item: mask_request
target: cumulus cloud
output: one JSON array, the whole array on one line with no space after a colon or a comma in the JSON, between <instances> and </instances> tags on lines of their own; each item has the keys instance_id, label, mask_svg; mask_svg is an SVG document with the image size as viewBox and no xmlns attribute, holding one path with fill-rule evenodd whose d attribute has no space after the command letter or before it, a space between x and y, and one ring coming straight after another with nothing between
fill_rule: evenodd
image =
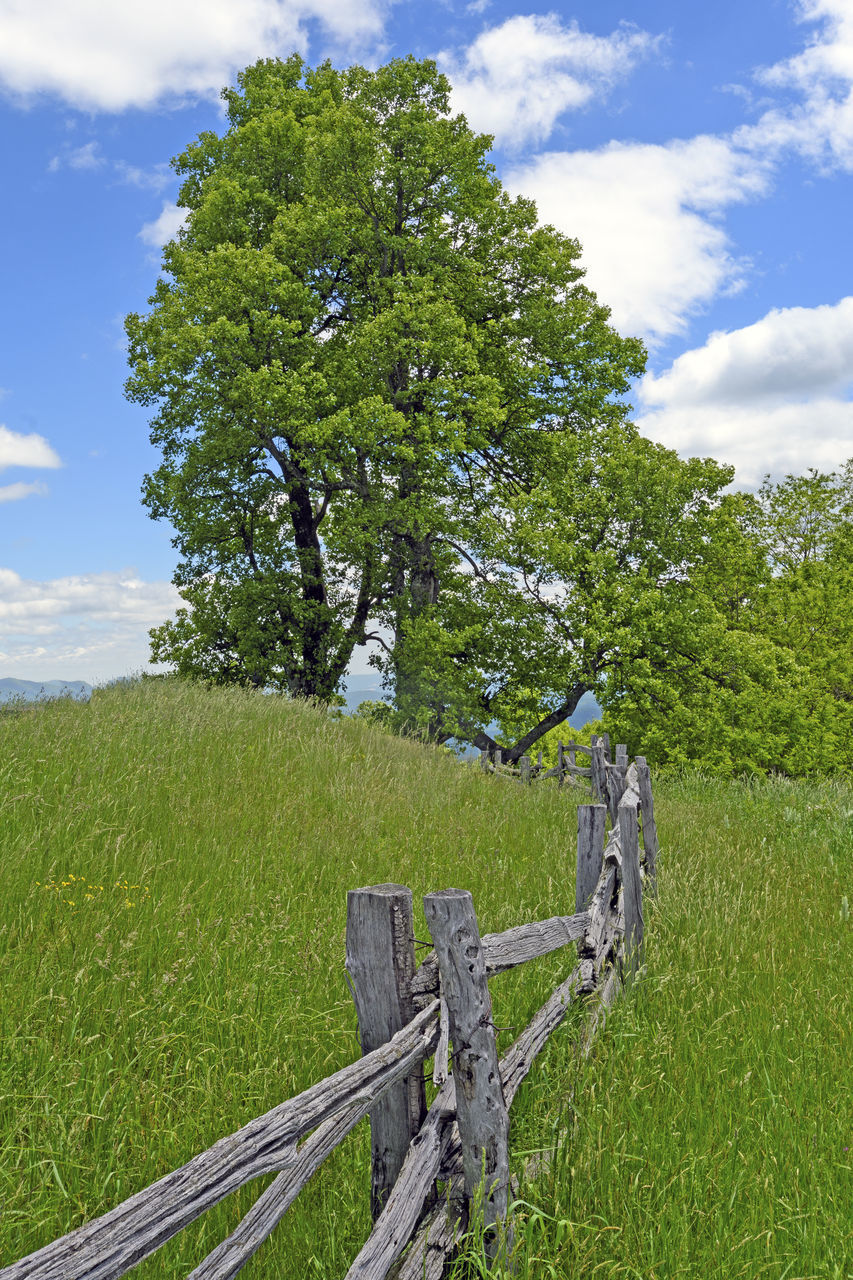
<instances>
[{"instance_id":1,"label":"cumulus cloud","mask_svg":"<svg viewBox=\"0 0 853 1280\"><path fill-rule=\"evenodd\" d=\"M651 345L684 331L687 320L722 294L740 288L751 266L736 253L725 231L723 218L731 205L767 195L779 165L795 153L825 169L853 167L853 3L849 0L801 0L797 12L804 23L820 24L799 55L756 73L761 88L778 94L778 101L756 120L722 136L700 137L658 145L615 142L595 152L546 152L514 167L506 176L507 186L536 200L540 216L581 241L590 284L611 309L618 328L644 337ZM488 110L500 112L495 84ZM539 114L543 129L553 124L553 115Z\"/></svg>"},{"instance_id":2,"label":"cumulus cloud","mask_svg":"<svg viewBox=\"0 0 853 1280\"><path fill-rule=\"evenodd\" d=\"M643 411L637 422L641 432L685 454L709 455L736 466L739 483L757 484L765 472L801 472L810 466L832 470L853 453L853 297L847 296L834 306L773 310L755 324L734 331L713 333L703 346L678 356L670 369L659 375L647 374L638 387Z\"/></svg>"},{"instance_id":3,"label":"cumulus cloud","mask_svg":"<svg viewBox=\"0 0 853 1280\"><path fill-rule=\"evenodd\" d=\"M32 483L18 482L8 485L0 486L0 504L23 499L27 497L36 495L43 496L48 492L46 487L41 481Z\"/></svg>"},{"instance_id":4,"label":"cumulus cloud","mask_svg":"<svg viewBox=\"0 0 853 1280\"><path fill-rule=\"evenodd\" d=\"M183 226L187 216L186 211L173 203L164 202L161 212L158 218L149 223L145 223L138 234L144 243L158 249L174 238Z\"/></svg>"},{"instance_id":5,"label":"cumulus cloud","mask_svg":"<svg viewBox=\"0 0 853 1280\"><path fill-rule=\"evenodd\" d=\"M42 93L54 94L79 109L117 111L132 107L149 107L167 98L214 97L239 69L261 56L283 55L307 49L309 24L316 21L327 39L351 48L377 41L381 37L388 0L149 0L145 5L117 4L108 0L6 0L0 9L0 87L17 98Z\"/></svg>"},{"instance_id":6,"label":"cumulus cloud","mask_svg":"<svg viewBox=\"0 0 853 1280\"><path fill-rule=\"evenodd\" d=\"M144 582L133 569L121 572L75 575L47 581L27 580L9 568L0 568L0 632L3 636L3 646L0 650L0 673L24 679L46 680L51 678L105 680L139 669L148 663L148 630L166 620L181 603L176 587L164 582Z\"/></svg>"},{"instance_id":7,"label":"cumulus cloud","mask_svg":"<svg viewBox=\"0 0 853 1280\"><path fill-rule=\"evenodd\" d=\"M606 96L618 79L626 77L638 62L658 50L661 38L624 24L607 37L584 33L575 22L564 25L556 14L515 16L482 32L461 56L445 51L437 59L453 84L452 109L464 113L474 129L494 134L498 143L515 146L547 139L560 115L569 110L575 110Z\"/></svg>"},{"instance_id":8,"label":"cumulus cloud","mask_svg":"<svg viewBox=\"0 0 853 1280\"><path fill-rule=\"evenodd\" d=\"M44 437L34 433L26 435L14 432L0 424L0 471L10 467L58 468L62 466L60 458Z\"/></svg>"},{"instance_id":9,"label":"cumulus cloud","mask_svg":"<svg viewBox=\"0 0 853 1280\"><path fill-rule=\"evenodd\" d=\"M541 219L581 241L588 282L611 311L615 325L623 332L640 335L652 343L683 330L688 316L724 290L739 287L745 265L732 253L729 241L715 216L729 205L763 194L769 181L768 171L720 137L703 136L664 145L613 143L598 151L546 152L506 174L508 188L535 199Z\"/></svg>"},{"instance_id":10,"label":"cumulus cloud","mask_svg":"<svg viewBox=\"0 0 853 1280\"><path fill-rule=\"evenodd\" d=\"M849 0L799 0L797 8L801 22L822 24L801 52L789 59L758 71L756 77L761 84L771 89L789 90L800 96L798 101L768 110L755 125L745 126L738 134L741 145L778 151L793 150L829 168L853 169L853 6Z\"/></svg>"}]
</instances>

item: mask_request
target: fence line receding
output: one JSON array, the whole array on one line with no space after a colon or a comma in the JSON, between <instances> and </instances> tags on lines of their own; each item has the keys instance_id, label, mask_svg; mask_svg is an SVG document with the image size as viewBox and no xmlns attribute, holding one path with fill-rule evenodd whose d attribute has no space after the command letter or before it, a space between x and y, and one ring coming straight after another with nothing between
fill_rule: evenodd
<instances>
[{"instance_id":1,"label":"fence line receding","mask_svg":"<svg viewBox=\"0 0 853 1280\"><path fill-rule=\"evenodd\" d=\"M205 1211L257 1176L277 1174L231 1235L190 1272L189 1280L230 1280L263 1244L315 1171L361 1119L370 1116L372 1232L347 1273L347 1280L438 1280L476 1204L481 1212L490 1256L506 1255L513 1241L509 1209L509 1110L534 1060L575 1001L584 1000L588 1010L580 1044L585 1051L623 979L636 972L644 943L643 892L655 892L658 847L649 770L643 756L629 764L625 747L617 746L612 761L608 740L599 738L589 747L559 745L557 768L547 770L523 756L516 771L482 756L483 767L526 784L549 777L590 779L594 803L578 806L575 912L481 936L471 893L453 888L425 895L423 908L435 948L416 967L411 889L393 883L357 889L348 893L346 964L356 1006L363 1057L266 1113L103 1215L0 1271L0 1280L117 1280ZM502 1058L498 1057L489 986L492 976L575 942L578 961ZM432 1056L438 1093L427 1108L422 1064ZM577 752L589 756L590 766L577 766Z\"/></svg>"}]
</instances>

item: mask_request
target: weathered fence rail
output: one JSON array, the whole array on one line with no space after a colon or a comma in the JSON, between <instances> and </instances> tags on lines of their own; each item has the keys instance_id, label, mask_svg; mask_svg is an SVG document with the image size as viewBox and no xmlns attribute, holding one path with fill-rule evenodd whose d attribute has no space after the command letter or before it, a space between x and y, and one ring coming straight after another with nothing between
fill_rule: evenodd
<instances>
[{"instance_id":1,"label":"weathered fence rail","mask_svg":"<svg viewBox=\"0 0 853 1280\"><path fill-rule=\"evenodd\" d=\"M117 1280L205 1211L251 1180L272 1171L278 1174L230 1236L193 1270L188 1280L230 1280L259 1248L322 1162L363 1117L370 1115L372 1232L348 1271L346 1280L381 1280L393 1271L398 1280L438 1280L475 1203L481 1204L489 1250L493 1259L511 1250L512 1226L509 1216L509 1108L535 1058L575 1001L582 999L590 1006L580 1047L587 1050L604 1009L613 1000L620 982L637 970L643 943L643 889L654 892L658 849L649 770L642 756L629 765L623 747L611 763L608 743L599 739L589 748L561 746L556 771L526 762L515 775L526 783L540 777L590 776L596 802L578 807L575 912L481 936L471 894L455 888L425 895L424 909L434 948L416 968L411 890L402 885L377 885L348 893L346 963L357 1011L363 1057L256 1119L105 1214L0 1271L0 1280ZM578 962L502 1058L498 1057L488 982L494 975L575 942ZM427 1109L422 1064L432 1056L438 1093ZM589 754L591 766L584 770L574 764L578 750Z\"/></svg>"}]
</instances>

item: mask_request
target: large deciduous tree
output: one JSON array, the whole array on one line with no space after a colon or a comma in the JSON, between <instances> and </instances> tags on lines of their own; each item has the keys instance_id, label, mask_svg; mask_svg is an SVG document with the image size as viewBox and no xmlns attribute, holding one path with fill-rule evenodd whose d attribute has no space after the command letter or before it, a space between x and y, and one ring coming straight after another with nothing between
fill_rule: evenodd
<instances>
[{"instance_id":1,"label":"large deciduous tree","mask_svg":"<svg viewBox=\"0 0 853 1280\"><path fill-rule=\"evenodd\" d=\"M690 485L714 489L717 478L685 472L638 445L621 398L644 364L643 346L614 332L607 311L583 283L577 242L538 222L532 202L507 196L487 159L490 142L449 111L449 85L432 63L401 58L376 71L308 67L296 57L250 66L225 93L227 129L203 134L175 160L186 225L164 249L163 270L146 314L129 316L129 398L152 408L151 435L163 462L145 481L144 499L153 517L170 520L180 560L174 579L187 605L153 634L153 657L213 681L250 683L328 699L335 692L356 647L375 636L400 710L441 738L458 731L474 739L505 702L523 703L540 732L604 672L637 605L631 573L639 556L643 584L666 578L684 551L679 542L645 553L645 521L696 505ZM627 483L645 483L643 511L620 510L617 532L573 526L585 472L612 449ZM656 466L679 492L656 496ZM586 490L587 522L606 519ZM599 590L612 565L620 566L619 586ZM576 601L592 591L581 626Z\"/></svg>"}]
</instances>

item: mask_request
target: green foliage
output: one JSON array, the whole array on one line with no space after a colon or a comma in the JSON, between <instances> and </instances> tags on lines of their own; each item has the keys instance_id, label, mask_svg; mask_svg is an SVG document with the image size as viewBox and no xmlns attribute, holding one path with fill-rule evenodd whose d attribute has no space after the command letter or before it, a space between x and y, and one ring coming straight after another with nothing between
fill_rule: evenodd
<instances>
[{"instance_id":1,"label":"green foliage","mask_svg":"<svg viewBox=\"0 0 853 1280\"><path fill-rule=\"evenodd\" d=\"M662 639L668 646L669 664L661 669L648 653L617 676L602 693L606 725L616 737L660 763L697 762L721 775L776 770L795 776L848 769L853 765L853 498L850 463L839 474L810 473L763 485L757 496L737 493L724 499L710 524L708 554L691 575L688 612L666 618Z\"/></svg>"},{"instance_id":2,"label":"green foliage","mask_svg":"<svg viewBox=\"0 0 853 1280\"><path fill-rule=\"evenodd\" d=\"M479 686L442 688L449 664L476 660L482 614L462 606L472 548L487 546L494 511L509 512L515 493L532 491L553 459L552 439L615 426L626 417L620 397L645 360L640 343L619 338L582 278L578 243L538 223L532 202L507 197L486 158L490 140L449 114L449 85L432 62L400 58L377 70L307 68L297 56L248 67L224 95L228 124L222 137L206 131L176 161L187 225L164 250L164 270L145 316L129 316L130 398L152 408L151 437L164 461L145 481L144 499L153 517L170 520L181 561L174 579L187 603L176 619L153 631L153 657L211 682L261 685L326 698L334 692L356 646L389 635L387 674L405 721L424 722L440 737L486 711Z\"/></svg>"}]
</instances>

